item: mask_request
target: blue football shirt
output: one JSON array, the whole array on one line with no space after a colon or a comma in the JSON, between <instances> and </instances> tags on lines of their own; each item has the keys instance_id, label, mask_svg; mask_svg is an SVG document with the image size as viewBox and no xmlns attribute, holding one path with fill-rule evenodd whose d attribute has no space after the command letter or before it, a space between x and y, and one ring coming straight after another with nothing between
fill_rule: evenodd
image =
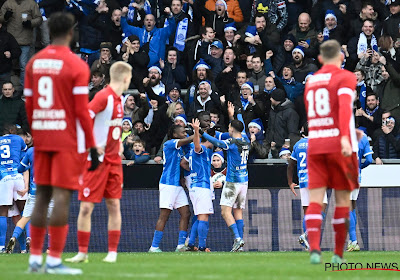
<instances>
[{"instance_id":1,"label":"blue football shirt","mask_svg":"<svg viewBox=\"0 0 400 280\"><path fill-rule=\"evenodd\" d=\"M34 148L32 147L30 148L29 148L22 160L18 168L18 172L22 173L26 171L28 168L30 171L30 183L29 194L34 195L36 194L36 184L34 180L34 160L33 162L34 156Z\"/></svg>"},{"instance_id":2,"label":"blue football shirt","mask_svg":"<svg viewBox=\"0 0 400 280\"><path fill-rule=\"evenodd\" d=\"M369 142L367 136L364 134L362 138L360 140L358 144L359 148L358 151L359 169L359 182L361 182L361 178L362 160L363 158L373 154L373 151L371 150Z\"/></svg>"},{"instance_id":3,"label":"blue football shirt","mask_svg":"<svg viewBox=\"0 0 400 280\"><path fill-rule=\"evenodd\" d=\"M6 176L18 173L18 167L21 160L23 156L23 153L28 149L24 141L21 137L17 135L10 134L0 137L0 179Z\"/></svg>"},{"instance_id":4,"label":"blue football shirt","mask_svg":"<svg viewBox=\"0 0 400 280\"><path fill-rule=\"evenodd\" d=\"M194 151L194 145L190 152L189 157L190 174L191 180L191 187L197 187L210 189L211 185L210 181L211 173L211 160L212 150L207 148L203 145L201 145L202 150L198 153Z\"/></svg>"},{"instance_id":5,"label":"blue football shirt","mask_svg":"<svg viewBox=\"0 0 400 280\"><path fill-rule=\"evenodd\" d=\"M299 186L300 188L304 188L308 187L308 179L307 160L308 138L303 138L297 142L294 146L293 148L293 152L291 155L291 159L295 160L297 163L297 170L299 181Z\"/></svg>"},{"instance_id":6,"label":"blue football shirt","mask_svg":"<svg viewBox=\"0 0 400 280\"><path fill-rule=\"evenodd\" d=\"M180 186L180 162L183 155L182 148L177 146L179 139L172 139L164 142L163 157L163 171L160 180L160 184L163 184L176 186Z\"/></svg>"}]
</instances>

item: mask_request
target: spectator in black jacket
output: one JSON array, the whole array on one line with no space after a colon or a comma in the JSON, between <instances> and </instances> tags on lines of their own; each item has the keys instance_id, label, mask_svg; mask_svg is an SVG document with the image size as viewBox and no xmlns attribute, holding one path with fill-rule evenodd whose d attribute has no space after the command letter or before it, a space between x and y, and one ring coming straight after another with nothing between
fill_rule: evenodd
<instances>
[{"instance_id":1,"label":"spectator in black jacket","mask_svg":"<svg viewBox=\"0 0 400 280\"><path fill-rule=\"evenodd\" d=\"M376 130L380 128L382 124L381 120L383 111L380 107L376 93L372 92L368 92L366 99L366 103L367 107L364 111L363 108L358 108L355 114L356 118L356 122L359 126L365 128L362 130L366 131L366 134L372 138Z\"/></svg>"},{"instance_id":2,"label":"spectator in black jacket","mask_svg":"<svg viewBox=\"0 0 400 280\"><path fill-rule=\"evenodd\" d=\"M0 23L0 80L0 85L1 87L5 81L10 81L11 77L12 66L12 59L18 59L21 54L21 50L15 38L11 34L7 32L6 28L2 26L2 23Z\"/></svg>"},{"instance_id":3,"label":"spectator in black jacket","mask_svg":"<svg viewBox=\"0 0 400 280\"><path fill-rule=\"evenodd\" d=\"M304 57L305 55L303 48L304 47L298 46L294 48L292 52L293 62L292 66L294 70L294 77L297 82L304 82L305 79L308 74L316 72L319 68L311 61L313 60Z\"/></svg>"},{"instance_id":4,"label":"spectator in black jacket","mask_svg":"<svg viewBox=\"0 0 400 280\"><path fill-rule=\"evenodd\" d=\"M224 68L217 76L215 80L215 83L218 89L218 93L221 95L227 95L230 89L235 83L237 74L240 69L235 63L236 55L234 51L231 47L227 47L225 51L223 56Z\"/></svg>"},{"instance_id":5,"label":"spectator in black jacket","mask_svg":"<svg viewBox=\"0 0 400 280\"><path fill-rule=\"evenodd\" d=\"M0 98L0 131L3 131L6 124L10 124L14 125L17 124L21 126L25 131L30 131L27 118L24 101L19 97L14 97L15 88L11 82L5 82L2 86L2 94L3 94Z\"/></svg>"},{"instance_id":6,"label":"spectator in black jacket","mask_svg":"<svg viewBox=\"0 0 400 280\"><path fill-rule=\"evenodd\" d=\"M215 78L225 67L224 66L224 62L222 56L224 52L224 50L222 42L218 40L215 40L215 41L211 43L204 41L203 41L201 46L199 47L200 57L204 59L204 61L210 65L211 67L212 72ZM210 54L208 54L208 50L210 47Z\"/></svg>"},{"instance_id":7,"label":"spectator in black jacket","mask_svg":"<svg viewBox=\"0 0 400 280\"><path fill-rule=\"evenodd\" d=\"M211 87L211 83L208 81L203 81L199 83L198 91L198 95L196 99L194 101L189 108L189 110L187 116L189 121L191 121L198 113L202 111L206 111L210 112L211 109L216 108L220 110L221 110L221 103L218 94L212 91Z\"/></svg>"},{"instance_id":8,"label":"spectator in black jacket","mask_svg":"<svg viewBox=\"0 0 400 280\"><path fill-rule=\"evenodd\" d=\"M160 58L160 67L162 70L162 81L166 86L171 84L178 83L183 88L186 84L187 78L185 68L180 62L178 50L174 47L170 47L167 51L167 58L165 62Z\"/></svg>"},{"instance_id":9,"label":"spectator in black jacket","mask_svg":"<svg viewBox=\"0 0 400 280\"><path fill-rule=\"evenodd\" d=\"M389 5L390 12L390 16L386 19L385 20L383 24L383 34L388 34L393 38L391 39L395 40L400 37L399 27L400 21L400 0L392 0Z\"/></svg>"},{"instance_id":10,"label":"spectator in black jacket","mask_svg":"<svg viewBox=\"0 0 400 280\"><path fill-rule=\"evenodd\" d=\"M390 112L386 112L382 114L382 125L381 130L376 131L375 140L373 144L373 149L374 153L373 156L377 164L383 164L382 159L400 159L400 134L398 133L398 129L395 125L395 119L391 116Z\"/></svg>"},{"instance_id":11,"label":"spectator in black jacket","mask_svg":"<svg viewBox=\"0 0 400 280\"><path fill-rule=\"evenodd\" d=\"M247 82L243 84L242 83L241 89L240 106L234 106L239 108L241 107L243 119L246 128L247 128L249 123L254 119L263 117L262 105L259 101L255 100L254 95L253 96L254 90L253 85L251 82Z\"/></svg>"}]
</instances>

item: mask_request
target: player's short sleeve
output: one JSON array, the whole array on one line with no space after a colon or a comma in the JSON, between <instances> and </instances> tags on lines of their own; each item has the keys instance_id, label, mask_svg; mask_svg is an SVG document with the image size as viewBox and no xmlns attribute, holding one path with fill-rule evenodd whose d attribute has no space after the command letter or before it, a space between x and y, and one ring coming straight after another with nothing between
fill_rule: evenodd
<instances>
[{"instance_id":1,"label":"player's short sleeve","mask_svg":"<svg viewBox=\"0 0 400 280\"><path fill-rule=\"evenodd\" d=\"M105 109L107 105L108 100L107 95L100 93L101 94L96 94L92 101L90 103L89 101L88 107L91 119L92 117L92 120L95 116L97 114Z\"/></svg>"},{"instance_id":2,"label":"player's short sleeve","mask_svg":"<svg viewBox=\"0 0 400 280\"><path fill-rule=\"evenodd\" d=\"M166 144L166 148L168 149L172 149L181 150L181 146L178 146L178 143L180 139L174 139L166 143L164 144Z\"/></svg>"},{"instance_id":3,"label":"player's short sleeve","mask_svg":"<svg viewBox=\"0 0 400 280\"><path fill-rule=\"evenodd\" d=\"M197 153L193 147L193 152L197 154L202 154L206 149L206 147L202 145L201 146L201 150L198 152Z\"/></svg>"},{"instance_id":4,"label":"player's short sleeve","mask_svg":"<svg viewBox=\"0 0 400 280\"><path fill-rule=\"evenodd\" d=\"M361 140L362 142L363 152L362 150L363 156L364 157L370 154L373 154L373 151L371 150L369 142L367 137L364 135Z\"/></svg>"},{"instance_id":5,"label":"player's short sleeve","mask_svg":"<svg viewBox=\"0 0 400 280\"><path fill-rule=\"evenodd\" d=\"M21 161L21 164L25 167L29 167L30 165L30 161L31 161L30 159L32 155L32 150L30 149L32 149L31 147Z\"/></svg>"},{"instance_id":6,"label":"player's short sleeve","mask_svg":"<svg viewBox=\"0 0 400 280\"><path fill-rule=\"evenodd\" d=\"M74 75L73 90L73 94L76 95L88 95L89 91L88 86L90 78L90 71L88 65L83 61L78 58L77 59L79 60L76 60L77 66L76 64L76 69L74 69L75 77Z\"/></svg>"},{"instance_id":7,"label":"player's short sleeve","mask_svg":"<svg viewBox=\"0 0 400 280\"><path fill-rule=\"evenodd\" d=\"M298 142L294 145L293 150L293 151L290 157L292 160L297 161L298 155Z\"/></svg>"},{"instance_id":8,"label":"player's short sleeve","mask_svg":"<svg viewBox=\"0 0 400 280\"><path fill-rule=\"evenodd\" d=\"M225 150L228 150L230 147L231 143L231 139L229 139L221 141L224 142L226 146L227 147L222 148Z\"/></svg>"},{"instance_id":9,"label":"player's short sleeve","mask_svg":"<svg viewBox=\"0 0 400 280\"><path fill-rule=\"evenodd\" d=\"M27 150L27 146L22 137L18 137L20 138L18 139L20 143L21 147L21 151L26 151Z\"/></svg>"}]
</instances>

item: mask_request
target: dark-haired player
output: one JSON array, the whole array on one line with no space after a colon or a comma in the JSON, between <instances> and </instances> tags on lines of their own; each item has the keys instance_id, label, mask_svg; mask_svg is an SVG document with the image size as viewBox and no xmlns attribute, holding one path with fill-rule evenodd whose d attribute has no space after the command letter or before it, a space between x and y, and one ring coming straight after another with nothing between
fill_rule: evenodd
<instances>
[{"instance_id":1,"label":"dark-haired player","mask_svg":"<svg viewBox=\"0 0 400 280\"><path fill-rule=\"evenodd\" d=\"M335 235L335 248L331 263L342 263L344 245L347 234L350 200L350 192L359 187L358 182L357 140L352 109L357 81L354 73L341 69L344 57L339 43L335 40L328 40L321 45L319 59L324 66L307 80L304 97L307 111L309 130L308 157L307 161L309 180L308 186L310 194L310 202L305 217L310 247L310 263L315 264L321 263L320 236L322 217L322 202L327 188L335 189L335 197L336 203L334 216L332 222Z\"/></svg>"},{"instance_id":2,"label":"dark-haired player","mask_svg":"<svg viewBox=\"0 0 400 280\"><path fill-rule=\"evenodd\" d=\"M48 22L52 44L36 54L28 63L26 69L24 94L26 98L27 115L35 142L34 159L35 163L34 170L37 184L36 201L31 219L31 254L29 260L29 272L41 272L44 236L47 228L51 236L50 241L50 250L46 260L45 272L52 274L82 274L81 269L75 269L67 267L62 264L61 257L67 237L69 209L72 190L78 189L79 185L78 181L83 169L83 154L89 147L93 158L97 159L97 152L93 136L93 125L87 108L88 100L88 85L90 74L87 64L72 53L69 47L73 37L74 18L70 13L53 13ZM47 212L49 203L52 196L54 200L54 208L47 227ZM96 168L99 160L93 160L92 168Z\"/></svg>"},{"instance_id":3,"label":"dark-haired player","mask_svg":"<svg viewBox=\"0 0 400 280\"><path fill-rule=\"evenodd\" d=\"M170 129L168 133L169 140L164 143L163 148L163 171L160 179L159 186L160 197L159 201L160 205L160 214L157 222L151 247L150 246L149 252L161 252L159 245L163 236L163 231L170 214L173 209L177 209L180 215L179 232L179 237L177 251L186 251L185 244L187 236L187 232L190 215L189 205L187 196L183 188L180 183L180 165L181 159L184 155L182 147L193 141L193 136L188 137L185 128L179 125L174 124Z\"/></svg>"},{"instance_id":4,"label":"dark-haired player","mask_svg":"<svg viewBox=\"0 0 400 280\"><path fill-rule=\"evenodd\" d=\"M248 179L247 162L248 158L250 141L249 140L244 132L244 126L241 114L238 114L238 118L231 121L228 129L230 138L222 141L215 138L203 132L203 137L215 146L222 148L227 151L227 171L226 182L222 190L220 203L222 216L234 236L234 243L231 251L236 252L243 247L244 243L243 238L243 210L245 207L246 198L248 186ZM229 102L228 108L233 105ZM234 213L232 216L232 208Z\"/></svg>"}]
</instances>

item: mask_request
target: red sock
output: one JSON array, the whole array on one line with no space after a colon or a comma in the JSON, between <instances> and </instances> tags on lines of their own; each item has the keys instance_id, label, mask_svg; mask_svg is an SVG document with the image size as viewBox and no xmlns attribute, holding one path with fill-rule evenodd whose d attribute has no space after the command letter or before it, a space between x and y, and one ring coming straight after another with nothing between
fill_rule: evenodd
<instances>
[{"instance_id":1,"label":"red sock","mask_svg":"<svg viewBox=\"0 0 400 280\"><path fill-rule=\"evenodd\" d=\"M31 242L30 246L30 251L31 255L41 255L43 251L43 246L45 237L46 229L47 228L37 227L33 225L31 224L30 223Z\"/></svg>"},{"instance_id":2,"label":"red sock","mask_svg":"<svg viewBox=\"0 0 400 280\"><path fill-rule=\"evenodd\" d=\"M79 252L84 253L88 253L88 249L90 238L91 232L81 231L78 230L78 235L77 233L78 240Z\"/></svg>"},{"instance_id":3,"label":"red sock","mask_svg":"<svg viewBox=\"0 0 400 280\"><path fill-rule=\"evenodd\" d=\"M332 221L333 227L335 234L335 248L334 253L339 256L343 258L343 252L348 230L349 214L349 207L336 207L335 209L334 218Z\"/></svg>"},{"instance_id":4,"label":"red sock","mask_svg":"<svg viewBox=\"0 0 400 280\"><path fill-rule=\"evenodd\" d=\"M316 250L319 251L321 250L320 247L321 231L322 217L321 213L322 209L321 205L317 203L310 203L307 209L305 217L307 234L310 247L310 251Z\"/></svg>"},{"instance_id":5,"label":"red sock","mask_svg":"<svg viewBox=\"0 0 400 280\"><path fill-rule=\"evenodd\" d=\"M51 234L50 245L50 250L49 255L55 258L61 258L62 253L64 249L68 232L68 225L63 225L65 226L49 226L48 229L50 236Z\"/></svg>"},{"instance_id":6,"label":"red sock","mask_svg":"<svg viewBox=\"0 0 400 280\"><path fill-rule=\"evenodd\" d=\"M117 248L119 243L121 231L119 230L109 230L108 233L108 252L117 252Z\"/></svg>"}]
</instances>

